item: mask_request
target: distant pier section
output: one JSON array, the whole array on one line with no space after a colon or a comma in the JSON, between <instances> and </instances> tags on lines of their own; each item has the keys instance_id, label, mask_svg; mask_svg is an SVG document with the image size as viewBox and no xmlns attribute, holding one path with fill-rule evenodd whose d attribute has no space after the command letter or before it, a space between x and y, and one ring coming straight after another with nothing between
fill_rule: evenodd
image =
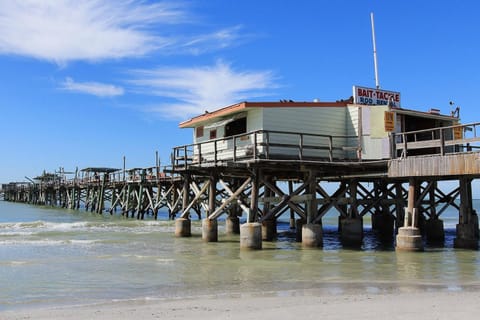
<instances>
[{"instance_id":1,"label":"distant pier section","mask_svg":"<svg viewBox=\"0 0 480 320\"><path fill-rule=\"evenodd\" d=\"M128 218L145 219L148 215L157 220L160 210L168 211L168 219L175 219L175 236L191 237L191 219L202 219L202 239L207 242L218 242L218 223L225 223L227 233L240 235L240 247L244 249L261 249L263 241L275 241L279 217L288 218L292 230L296 230L297 239L304 247L321 247L323 243L322 218L333 209L338 213L338 230L342 244L357 246L363 242L363 220L366 215L371 215L372 227L382 240L395 241L397 250L422 251L424 240L442 243L444 239L444 228L441 216L449 206L458 211L459 219L456 229L455 247L478 249L479 237L478 217L472 206L472 181L480 176L479 123L460 124L458 114L442 115L435 108L425 113L400 107L400 94L392 91L354 87L354 97L333 102L297 102L290 100L275 102L243 102L206 113L180 123L180 127L193 129L193 143L172 148L171 164L165 167L123 169L107 168L86 168L75 172L73 177L61 173L51 174L45 173L28 182L14 182L2 185L3 200L86 210L98 213L120 214ZM458 186L448 191L442 190L441 181L458 181ZM380 100L365 101L365 95L377 96Z\"/></svg>"}]
</instances>

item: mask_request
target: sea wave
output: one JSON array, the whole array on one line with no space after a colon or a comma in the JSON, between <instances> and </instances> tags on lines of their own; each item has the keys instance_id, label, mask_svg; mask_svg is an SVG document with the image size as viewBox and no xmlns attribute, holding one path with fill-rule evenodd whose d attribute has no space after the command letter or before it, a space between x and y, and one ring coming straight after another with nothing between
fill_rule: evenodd
<instances>
[{"instance_id":1,"label":"sea wave","mask_svg":"<svg viewBox=\"0 0 480 320\"><path fill-rule=\"evenodd\" d=\"M69 230L77 228L83 228L88 225L88 222L68 222L70 223L62 222L58 222L36 221L31 222L27 222L5 223L0 223L0 233L4 230L28 230L35 229L39 230L43 229L48 230Z\"/></svg>"},{"instance_id":2,"label":"sea wave","mask_svg":"<svg viewBox=\"0 0 480 320\"><path fill-rule=\"evenodd\" d=\"M43 239L4 239L0 241L0 246L4 245L11 246L17 245L40 246L56 246L71 245L84 246L88 246L97 243L102 241L97 239L87 240L81 240L71 239L65 240Z\"/></svg>"},{"instance_id":3,"label":"sea wave","mask_svg":"<svg viewBox=\"0 0 480 320\"><path fill-rule=\"evenodd\" d=\"M57 233L70 232L103 232L108 231L142 233L147 233L167 228L172 227L172 223L169 221L147 221L125 220L119 220L115 221L87 221L65 222L58 222L38 221L28 222L6 223L0 223L0 236L25 236L42 233L53 232Z\"/></svg>"}]
</instances>

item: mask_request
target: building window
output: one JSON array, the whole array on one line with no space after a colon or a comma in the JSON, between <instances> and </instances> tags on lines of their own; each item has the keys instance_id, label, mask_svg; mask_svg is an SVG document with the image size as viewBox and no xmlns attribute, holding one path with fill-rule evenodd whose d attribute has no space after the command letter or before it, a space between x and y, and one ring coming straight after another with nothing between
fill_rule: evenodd
<instances>
[{"instance_id":1,"label":"building window","mask_svg":"<svg viewBox=\"0 0 480 320\"><path fill-rule=\"evenodd\" d=\"M196 138L198 138L203 137L204 133L204 127L202 126L198 127L196 129Z\"/></svg>"},{"instance_id":2,"label":"building window","mask_svg":"<svg viewBox=\"0 0 480 320\"><path fill-rule=\"evenodd\" d=\"M246 117L232 121L225 126L225 136L227 137L245 133L247 132L247 121Z\"/></svg>"},{"instance_id":3,"label":"building window","mask_svg":"<svg viewBox=\"0 0 480 320\"><path fill-rule=\"evenodd\" d=\"M210 130L210 139L216 139L217 137L217 131L215 128L214 130Z\"/></svg>"}]
</instances>

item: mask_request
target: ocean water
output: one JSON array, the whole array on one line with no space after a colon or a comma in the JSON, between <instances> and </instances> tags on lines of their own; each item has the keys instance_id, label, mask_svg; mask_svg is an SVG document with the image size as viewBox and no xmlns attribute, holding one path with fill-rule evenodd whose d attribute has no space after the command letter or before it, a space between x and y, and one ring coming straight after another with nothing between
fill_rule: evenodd
<instances>
[{"instance_id":1,"label":"ocean water","mask_svg":"<svg viewBox=\"0 0 480 320\"><path fill-rule=\"evenodd\" d=\"M363 293L378 293L396 291L437 290L470 290L480 288L480 252L453 249L454 229L458 219L455 211L447 211L442 215L446 228L445 246L429 247L422 253L396 253L392 244L381 244L365 222L366 233L362 248L355 250L343 248L336 232L336 214L328 214L324 221L324 247L320 249L303 249L285 222L279 222L279 236L276 242L264 243L262 251L239 251L239 236L225 236L222 222L219 222L219 243L204 243L201 239L201 225L199 221L192 221L192 238L174 238L174 221L167 221L165 214L157 221L150 218L142 221L124 218L118 215L98 215L93 213L11 203L0 201L0 311L34 307L93 304L111 301L177 298L199 296L288 295L303 295L315 293L337 294L358 292ZM474 204L478 211L480 202Z\"/></svg>"}]
</instances>

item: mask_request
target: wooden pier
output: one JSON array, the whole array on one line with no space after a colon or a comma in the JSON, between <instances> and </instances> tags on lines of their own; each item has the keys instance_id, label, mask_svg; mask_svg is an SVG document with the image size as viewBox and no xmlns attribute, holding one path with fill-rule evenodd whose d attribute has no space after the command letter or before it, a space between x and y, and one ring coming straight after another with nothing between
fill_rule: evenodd
<instances>
[{"instance_id":1,"label":"wooden pier","mask_svg":"<svg viewBox=\"0 0 480 320\"><path fill-rule=\"evenodd\" d=\"M398 231L396 239L397 250L423 250L423 240L443 242L444 238L442 215L449 206L459 211L459 218L455 247L478 249L479 236L478 217L472 206L471 182L480 176L480 153L476 146L480 139L477 133L479 123L391 134L390 159L365 160L351 155L359 154L355 136L308 135L291 132L260 130L173 148L171 166L164 168L157 167L122 170L111 168L87 168L77 171L72 178L63 173L50 174L45 173L28 182L15 182L2 185L1 192L5 201L10 201L92 211L101 214L120 214L127 218L143 219L147 216L157 219L159 210L168 211L168 217L176 220L175 236L191 236L191 219L202 219L202 237L206 242L218 241L218 219L225 220L227 233L240 234L240 247L245 248L260 249L263 241L273 241L276 237L276 224L279 217L288 216L291 228L297 230L297 240L307 247L322 247L322 218L331 210L336 210L339 216L338 227L342 242L348 245L360 245L363 237L363 218L370 213L373 227L382 238L392 241ZM438 184L445 180L458 181L458 187L446 192ZM290 143L279 142L278 136L288 136ZM220 145L230 145L229 150L221 149ZM458 135L458 131L470 134L468 139L466 134ZM311 150L321 151L312 155ZM246 222L240 226L240 218Z\"/></svg>"},{"instance_id":2,"label":"wooden pier","mask_svg":"<svg viewBox=\"0 0 480 320\"><path fill-rule=\"evenodd\" d=\"M76 172L74 178L67 178L66 174L61 171L57 173L45 173L35 178L30 182L15 182L2 185L2 189L4 200L39 205L55 206L73 210L80 209L101 214L106 212L113 214L118 211L124 216L133 218L142 219L148 214L157 219L159 210L167 210L172 215L180 209L180 200L176 193L182 184L180 176L174 175L167 176L157 167L149 168L136 168L123 171L118 169L110 168L86 168Z\"/></svg>"}]
</instances>

